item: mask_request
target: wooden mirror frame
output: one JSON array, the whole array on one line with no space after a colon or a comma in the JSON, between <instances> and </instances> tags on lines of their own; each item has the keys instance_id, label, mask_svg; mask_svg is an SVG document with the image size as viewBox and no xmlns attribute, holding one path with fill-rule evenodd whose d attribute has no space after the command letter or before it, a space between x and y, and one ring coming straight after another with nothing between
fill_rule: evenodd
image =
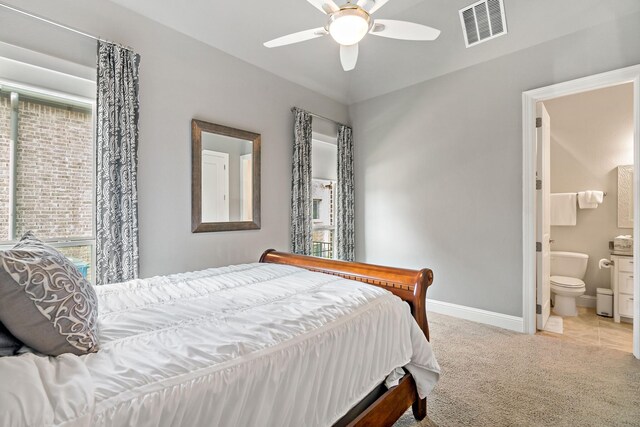
<instances>
[{"instance_id":1,"label":"wooden mirror frame","mask_svg":"<svg viewBox=\"0 0 640 427\"><path fill-rule=\"evenodd\" d=\"M192 123L192 211L191 220L193 233L260 229L260 179L261 175L260 171L261 135L256 133L250 132L229 127L193 119ZM202 131L240 139L252 141L252 207L253 213L251 221L207 222L202 222Z\"/></svg>"}]
</instances>

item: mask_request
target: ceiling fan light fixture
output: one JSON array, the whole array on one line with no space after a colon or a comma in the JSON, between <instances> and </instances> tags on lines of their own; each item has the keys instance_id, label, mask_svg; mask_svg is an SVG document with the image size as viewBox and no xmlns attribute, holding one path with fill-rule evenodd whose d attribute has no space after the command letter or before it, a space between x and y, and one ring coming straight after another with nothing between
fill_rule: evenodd
<instances>
[{"instance_id":1,"label":"ceiling fan light fixture","mask_svg":"<svg viewBox=\"0 0 640 427\"><path fill-rule=\"evenodd\" d=\"M372 25L372 21L368 13L359 7L348 7L332 14L328 24L327 29L334 40L341 45L349 46L358 43L370 30Z\"/></svg>"},{"instance_id":2,"label":"ceiling fan light fixture","mask_svg":"<svg viewBox=\"0 0 640 427\"><path fill-rule=\"evenodd\" d=\"M345 0L348 2L339 7L335 4L335 0L306 0L327 15L328 19L324 27L305 30L279 37L264 43L265 47L269 48L288 45L324 36L330 34L334 40L340 45L340 61L344 71L354 70L357 62L359 49L359 42L369 33L375 36L401 40L430 41L437 39L440 34L439 30L425 25L404 21L384 19L372 19L371 14L387 3L390 0L356 0ZM482 0L480 1L497 2L503 0Z\"/></svg>"}]
</instances>

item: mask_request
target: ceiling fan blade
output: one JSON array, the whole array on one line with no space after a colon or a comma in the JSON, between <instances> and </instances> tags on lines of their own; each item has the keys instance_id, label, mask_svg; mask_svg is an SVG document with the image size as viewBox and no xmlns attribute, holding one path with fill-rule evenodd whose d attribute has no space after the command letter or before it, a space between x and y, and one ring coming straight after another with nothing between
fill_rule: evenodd
<instances>
[{"instance_id":1,"label":"ceiling fan blade","mask_svg":"<svg viewBox=\"0 0 640 427\"><path fill-rule=\"evenodd\" d=\"M340 47L340 57L342 66L345 71L349 71L354 69L356 65L358 57L358 44L348 46L342 45Z\"/></svg>"},{"instance_id":2,"label":"ceiling fan blade","mask_svg":"<svg viewBox=\"0 0 640 427\"><path fill-rule=\"evenodd\" d=\"M434 28L419 24L403 21L380 19L376 19L370 34L390 38L404 40L429 41L437 39L441 32Z\"/></svg>"},{"instance_id":3,"label":"ceiling fan blade","mask_svg":"<svg viewBox=\"0 0 640 427\"><path fill-rule=\"evenodd\" d=\"M282 46L296 43L324 36L328 33L324 28L320 27L321 28L316 28L302 31L283 36L266 42L264 44L265 47L270 48Z\"/></svg>"},{"instance_id":4,"label":"ceiling fan blade","mask_svg":"<svg viewBox=\"0 0 640 427\"><path fill-rule=\"evenodd\" d=\"M322 12L327 14L335 12L339 10L339 8L333 0L307 0L307 1Z\"/></svg>"},{"instance_id":5,"label":"ceiling fan blade","mask_svg":"<svg viewBox=\"0 0 640 427\"><path fill-rule=\"evenodd\" d=\"M359 0L358 5L364 8L370 14L374 13L376 11L386 4L389 0ZM367 6L371 4L373 5L369 6ZM362 5L359 3L363 3Z\"/></svg>"},{"instance_id":6,"label":"ceiling fan blade","mask_svg":"<svg viewBox=\"0 0 640 427\"><path fill-rule=\"evenodd\" d=\"M358 0L356 5L362 8L367 11L368 11L374 6L375 0Z\"/></svg>"}]
</instances>

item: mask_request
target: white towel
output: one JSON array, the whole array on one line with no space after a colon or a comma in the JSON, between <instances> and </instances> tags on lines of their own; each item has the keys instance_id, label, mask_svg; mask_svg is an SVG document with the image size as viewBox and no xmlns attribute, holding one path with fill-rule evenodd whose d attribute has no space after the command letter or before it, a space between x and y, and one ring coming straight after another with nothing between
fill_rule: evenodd
<instances>
[{"instance_id":1,"label":"white towel","mask_svg":"<svg viewBox=\"0 0 640 427\"><path fill-rule=\"evenodd\" d=\"M601 191L593 191L589 190L589 191L578 192L578 204L581 209L593 209L597 208L599 204L603 202L604 193Z\"/></svg>"},{"instance_id":2,"label":"white towel","mask_svg":"<svg viewBox=\"0 0 640 427\"><path fill-rule=\"evenodd\" d=\"M550 225L555 226L575 226L577 213L576 202L577 197L575 193L552 193L550 197Z\"/></svg>"}]
</instances>

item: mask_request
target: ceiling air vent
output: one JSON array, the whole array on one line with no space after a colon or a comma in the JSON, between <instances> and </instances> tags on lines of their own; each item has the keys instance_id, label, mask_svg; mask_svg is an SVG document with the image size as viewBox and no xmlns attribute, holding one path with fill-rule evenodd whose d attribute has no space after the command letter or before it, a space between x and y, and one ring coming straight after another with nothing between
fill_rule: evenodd
<instances>
[{"instance_id":1,"label":"ceiling air vent","mask_svg":"<svg viewBox=\"0 0 640 427\"><path fill-rule=\"evenodd\" d=\"M462 26L465 37L465 43L467 48L507 33L504 9L503 0L482 0L467 7L459 11Z\"/></svg>"}]
</instances>

